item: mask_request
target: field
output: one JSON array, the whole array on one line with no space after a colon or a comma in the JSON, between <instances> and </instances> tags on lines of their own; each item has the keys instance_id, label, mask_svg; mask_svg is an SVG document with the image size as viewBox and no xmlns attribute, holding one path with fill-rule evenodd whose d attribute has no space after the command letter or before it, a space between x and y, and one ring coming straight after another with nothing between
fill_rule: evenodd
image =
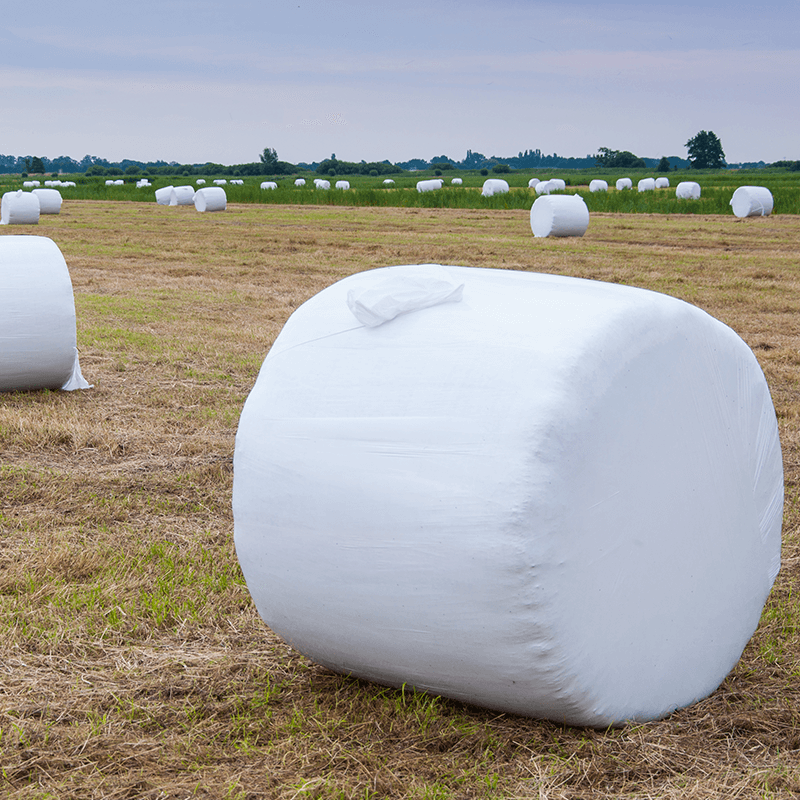
<instances>
[{"instance_id":1,"label":"field","mask_svg":"<svg viewBox=\"0 0 800 800\"><path fill-rule=\"evenodd\" d=\"M209 214L148 203L66 199L60 216L43 217L39 226L4 228L0 234L48 235L60 246L70 268L75 293L81 366L93 389L79 393L39 392L0 394L0 768L0 796L11 800L55 798L179 800L186 798L321 798L450 800L516 798L595 800L602 798L791 798L800 793L800 648L797 597L800 460L800 216L790 214L738 220L731 215L594 213L584 238L533 239L526 209L470 209L231 203L225 213ZM686 299L727 323L753 348L765 372L778 414L786 475L783 565L758 630L732 673L711 697L658 722L599 732L499 714L428 696L388 689L329 673L290 649L265 627L252 606L235 557L230 503L234 439L239 413L271 343L294 308L330 283L353 272L387 265L428 262L555 273L642 286Z\"/></svg>"}]
</instances>

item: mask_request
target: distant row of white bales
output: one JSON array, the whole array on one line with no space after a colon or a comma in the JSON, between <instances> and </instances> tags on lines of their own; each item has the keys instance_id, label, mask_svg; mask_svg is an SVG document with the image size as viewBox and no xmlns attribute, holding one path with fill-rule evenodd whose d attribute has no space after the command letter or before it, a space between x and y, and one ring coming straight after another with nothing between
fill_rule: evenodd
<instances>
[{"instance_id":1,"label":"distant row of white bales","mask_svg":"<svg viewBox=\"0 0 800 800\"><path fill-rule=\"evenodd\" d=\"M62 199L59 188L75 187L75 182L45 181L44 189L39 187L39 181L25 181L22 189L4 193L0 210L0 224L38 224L40 214L59 214L61 209ZM205 179L199 178L196 182L201 188L195 189L193 185L167 186L155 190L155 199L158 204L172 206L194 205L198 212L223 211L227 206L227 197L223 186L227 183L226 179L216 179L213 186L203 186ZM771 214L774 205L771 193L766 187L743 186L734 191L730 204L736 217L765 216ZM546 180L531 178L528 185L539 196L566 191L566 181L557 178ZM676 188L676 195L679 199L694 200L701 196L701 186L695 181L681 181ZM509 184L504 179L490 178L483 183L481 195L486 197L509 192ZM665 177L639 179L637 186L639 193L669 187L669 179ZM444 178L419 180L416 185L417 192L432 192L444 188ZM608 192L608 182L596 178L589 185L590 192ZM618 191L632 190L633 184L630 178L620 178L615 182ZM330 180L314 179L315 189L331 190ZM559 233L557 227L544 235L582 235L585 227L578 234L570 227L568 232ZM273 190L279 186L275 181L265 181L260 184L261 190ZM335 190L349 190L351 185L345 179L335 182ZM585 208L585 203L579 194L567 196ZM147 179L140 179L135 186L143 188L152 186ZM296 178L294 183L298 188L306 185L305 178ZM106 180L107 186L124 184L122 180ZM451 178L451 185L462 184L462 178ZM229 182L237 186L245 182L240 179L234 179ZM393 179L384 179L383 184L394 185ZM588 226L588 210L579 217L585 217Z\"/></svg>"}]
</instances>

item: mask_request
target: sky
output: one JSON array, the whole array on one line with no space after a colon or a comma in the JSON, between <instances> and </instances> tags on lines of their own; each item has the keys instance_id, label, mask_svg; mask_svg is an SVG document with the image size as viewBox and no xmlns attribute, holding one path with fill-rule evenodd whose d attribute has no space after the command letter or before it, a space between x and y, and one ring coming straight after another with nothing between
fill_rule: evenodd
<instances>
[{"instance_id":1,"label":"sky","mask_svg":"<svg viewBox=\"0 0 800 800\"><path fill-rule=\"evenodd\" d=\"M728 162L800 160L800 4L797 0L774 0L769 4L731 0L652 2L544 2L516 0L397 0L385 3L361 0L134 0L119 4L101 0L39 0L34 7L8 3L0 20L0 154L82 158L86 153L116 162L122 159L232 164L256 161L265 147L274 148L280 159L294 163L320 161L335 153L340 160L396 161L445 155L461 161L468 150L501 157L536 148L547 154L582 157L606 147L648 157L687 156L685 142L701 130L712 130L721 141Z\"/></svg>"}]
</instances>

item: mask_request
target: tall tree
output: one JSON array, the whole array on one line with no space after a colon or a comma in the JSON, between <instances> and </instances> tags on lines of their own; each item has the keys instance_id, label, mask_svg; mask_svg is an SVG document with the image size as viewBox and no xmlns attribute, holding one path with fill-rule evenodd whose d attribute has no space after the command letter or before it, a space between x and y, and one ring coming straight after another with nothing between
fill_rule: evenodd
<instances>
[{"instance_id":1,"label":"tall tree","mask_svg":"<svg viewBox=\"0 0 800 800\"><path fill-rule=\"evenodd\" d=\"M43 162L40 157L33 157L31 162L31 166L30 171L35 174L41 174L45 172L45 167Z\"/></svg>"},{"instance_id":2,"label":"tall tree","mask_svg":"<svg viewBox=\"0 0 800 800\"><path fill-rule=\"evenodd\" d=\"M691 168L698 169L719 169L725 167L725 155L720 141L713 131L702 130L687 141L685 145L688 151Z\"/></svg>"},{"instance_id":3,"label":"tall tree","mask_svg":"<svg viewBox=\"0 0 800 800\"><path fill-rule=\"evenodd\" d=\"M259 158L262 164L267 168L267 172L274 170L278 162L278 158L276 150L272 148L265 148Z\"/></svg>"}]
</instances>

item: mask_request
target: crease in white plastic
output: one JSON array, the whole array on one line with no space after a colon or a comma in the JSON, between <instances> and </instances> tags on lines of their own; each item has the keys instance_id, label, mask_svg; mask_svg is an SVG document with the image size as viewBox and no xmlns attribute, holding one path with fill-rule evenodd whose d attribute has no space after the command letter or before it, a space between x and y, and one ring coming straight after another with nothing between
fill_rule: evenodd
<instances>
[{"instance_id":1,"label":"crease in white plastic","mask_svg":"<svg viewBox=\"0 0 800 800\"><path fill-rule=\"evenodd\" d=\"M740 186L734 192L730 202L734 215L740 218L752 216L767 216L772 213L774 206L773 196L768 188L756 186Z\"/></svg>"},{"instance_id":2,"label":"crease in white plastic","mask_svg":"<svg viewBox=\"0 0 800 800\"><path fill-rule=\"evenodd\" d=\"M346 297L380 287L399 267L356 273L313 296L293 313L270 350L241 414L234 454L233 507L236 553L258 612L274 632L307 657L330 669L389 686L405 685L496 710L599 728L658 719L713 692L733 668L757 625L780 563L783 474L777 422L766 382L754 354L730 328L686 302L646 290L560 276L447 266L448 279L465 287L462 302L437 305L373 328L355 324ZM426 265L402 267L407 275L430 273Z\"/></svg>"},{"instance_id":3,"label":"crease in white plastic","mask_svg":"<svg viewBox=\"0 0 800 800\"><path fill-rule=\"evenodd\" d=\"M0 391L22 391L42 389L65 390L86 389L91 387L81 373L77 347L75 306L71 281L66 263L57 245L50 238L39 236L2 236L0 240Z\"/></svg>"},{"instance_id":4,"label":"crease in white plastic","mask_svg":"<svg viewBox=\"0 0 800 800\"><path fill-rule=\"evenodd\" d=\"M382 280L362 290L350 290L347 295L347 305L357 320L367 327L376 327L389 321L402 314L407 314L441 304L460 302L463 294L464 284L455 282L446 269L439 265L421 265L410 270L406 267L390 268Z\"/></svg>"}]
</instances>

